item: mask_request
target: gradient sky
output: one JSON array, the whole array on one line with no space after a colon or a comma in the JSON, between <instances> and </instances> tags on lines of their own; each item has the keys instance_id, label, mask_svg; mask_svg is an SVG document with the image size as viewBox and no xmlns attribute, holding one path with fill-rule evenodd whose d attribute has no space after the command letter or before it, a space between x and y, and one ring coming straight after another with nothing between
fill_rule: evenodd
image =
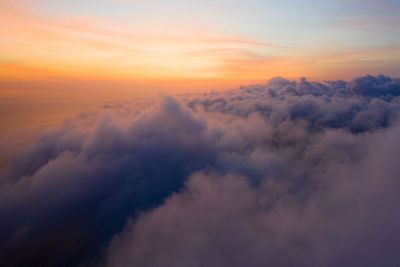
<instances>
[{"instance_id":1,"label":"gradient sky","mask_svg":"<svg viewBox=\"0 0 400 267\"><path fill-rule=\"evenodd\" d=\"M184 0L161 1L153 0L143 1L113 0L0 0L0 82L30 82L101 80L148 83L182 81L245 81L264 80L277 75L292 78L304 76L316 79L350 78L356 75L383 73L396 76L400 75L400 2L392 0L363 0L305 1L297 0L263 1L259 0L203 1Z\"/></svg>"}]
</instances>

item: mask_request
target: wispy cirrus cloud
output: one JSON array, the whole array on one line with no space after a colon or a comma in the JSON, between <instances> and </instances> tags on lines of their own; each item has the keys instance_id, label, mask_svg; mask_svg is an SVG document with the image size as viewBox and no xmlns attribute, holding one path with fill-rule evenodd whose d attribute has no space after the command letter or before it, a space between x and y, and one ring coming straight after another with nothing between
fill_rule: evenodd
<instances>
[{"instance_id":1,"label":"wispy cirrus cloud","mask_svg":"<svg viewBox=\"0 0 400 267\"><path fill-rule=\"evenodd\" d=\"M48 79L50 75L71 78L91 79L99 77L116 80L177 79L187 79L258 80L277 75L283 75L292 77L309 76L321 79L328 73L332 75L339 64L342 71L331 78L344 77L352 68L351 76L364 71L372 72L386 62L386 71L394 74L396 67L390 62L399 58L398 52L388 49L387 39L372 45L361 46L343 42L351 35L349 30L344 36L332 35L332 39L320 40L320 34L304 32L300 39L297 33L286 43L272 34L248 33L242 30L234 30L221 27L210 27L209 23L178 23L170 22L165 18L154 25L149 18L139 23L123 19L102 16L95 13L84 13L70 14L56 10L42 11L40 3L23 2L3 2L1 12L3 24L0 30L2 34L0 46L3 62L6 62L1 71L2 79L11 79L17 77L27 79ZM326 61L336 53L334 66ZM282 27L282 36L287 36L289 32ZM368 58L368 68L364 67L365 56ZM360 35L358 43L369 36ZM391 46L398 46L396 42L392 42ZM163 20L167 25L161 28ZM266 30L274 26L268 24ZM334 32L337 26L331 27ZM194 16L193 21L199 20ZM127 8L134 8L127 4Z\"/></svg>"},{"instance_id":2,"label":"wispy cirrus cloud","mask_svg":"<svg viewBox=\"0 0 400 267\"><path fill-rule=\"evenodd\" d=\"M101 72L109 76L122 76L134 78L180 76L178 77L218 76L218 70L224 67L221 50L225 49L230 50L230 57L246 57L242 50L280 49L277 45L251 40L238 35L213 33L204 29L193 30L189 29L177 34L170 31L162 33L123 27L117 28L98 18L69 16L56 20L44 17L14 5L3 5L2 16L5 25L1 30L5 41L1 45L1 49L8 52L8 60L14 65L22 64L21 69L41 69L45 71L59 72L60 74L75 75L79 72L83 75L92 75ZM7 76L11 70L7 73L3 70L3 76ZM202 53L196 57L192 55L196 53ZM35 53L31 53L33 49Z\"/></svg>"}]
</instances>

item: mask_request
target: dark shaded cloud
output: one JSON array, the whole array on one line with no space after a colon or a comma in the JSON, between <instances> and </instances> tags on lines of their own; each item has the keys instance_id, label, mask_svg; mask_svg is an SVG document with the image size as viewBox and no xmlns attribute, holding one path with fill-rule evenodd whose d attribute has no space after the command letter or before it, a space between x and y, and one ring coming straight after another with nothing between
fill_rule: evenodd
<instances>
[{"instance_id":1,"label":"dark shaded cloud","mask_svg":"<svg viewBox=\"0 0 400 267\"><path fill-rule=\"evenodd\" d=\"M93 246L103 245L113 233L120 230L128 216L135 214L135 210L148 209L158 204L173 191L178 189L186 177L193 171L204 167L213 152L207 138L207 127L204 120L194 117L190 111L184 108L174 99L167 97L159 108L132 118L132 123L117 125L116 120L109 116L103 117L90 128L79 127L71 123L66 123L62 129L46 133L26 152L15 157L3 176L0 198L1 226L1 234L5 244L4 257L8 260L21 260L20 250L27 245L26 241L35 240L29 255L22 255L33 258L38 251L48 254L45 261L60 264L70 254L77 257L76 253L89 253ZM23 235L19 234L20 228L25 230ZM65 242L72 243L66 246Z\"/></svg>"},{"instance_id":2,"label":"dark shaded cloud","mask_svg":"<svg viewBox=\"0 0 400 267\"><path fill-rule=\"evenodd\" d=\"M163 98L160 104L143 101L108 103L97 113L87 113L66 121L60 129L46 132L26 151L15 154L0 179L0 264L12 266L24 265L69 266L74 264L121 266L280 266L395 266L400 260L396 254L400 247L399 215L396 207L400 194L398 177L399 135L400 81L381 75L359 77L350 82L340 81L310 82L305 79L291 81L278 77L260 85L244 86L228 92Z\"/></svg>"}]
</instances>

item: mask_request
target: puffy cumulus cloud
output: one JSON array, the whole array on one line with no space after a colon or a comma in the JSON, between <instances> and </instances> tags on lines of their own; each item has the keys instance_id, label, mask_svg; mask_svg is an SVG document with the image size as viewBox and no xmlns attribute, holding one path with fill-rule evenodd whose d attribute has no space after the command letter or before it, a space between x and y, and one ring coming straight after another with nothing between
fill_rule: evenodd
<instances>
[{"instance_id":1,"label":"puffy cumulus cloud","mask_svg":"<svg viewBox=\"0 0 400 267\"><path fill-rule=\"evenodd\" d=\"M353 165L354 161L340 161L333 163L317 175L324 178L301 186L284 179L266 179L258 186L253 186L245 177L234 175L221 176L215 173L204 172L195 174L190 178L182 192L173 195L167 199L163 205L150 212L142 214L138 220L129 222L122 233L115 237L108 248L107 266L382 266L397 266L399 261L398 253L400 237L398 226L400 219L397 203L400 199L399 192L400 181L398 175L400 169L393 159L398 159L400 144L392 144L400 133L400 127L387 133L372 135L367 138L371 145L367 149L367 156Z\"/></svg>"},{"instance_id":2,"label":"puffy cumulus cloud","mask_svg":"<svg viewBox=\"0 0 400 267\"><path fill-rule=\"evenodd\" d=\"M298 266L377 265L389 266L398 263L397 252L400 248L399 214L396 207L400 194L398 177L399 135L400 81L386 76L364 76L350 81L309 82L305 78L295 82L276 77L265 84L242 87L229 92L164 98L159 104L143 101L104 104L103 112L82 114L77 118L68 120L60 129L46 132L27 150L15 155L1 177L0 192L0 261L2 265L48 265L67 266L75 264L121 266L227 266L294 265Z\"/></svg>"},{"instance_id":3,"label":"puffy cumulus cloud","mask_svg":"<svg viewBox=\"0 0 400 267\"><path fill-rule=\"evenodd\" d=\"M4 248L2 258L9 265L24 263L22 261L55 265L69 265L82 256L100 248L114 232L119 231L124 224L128 215L134 215L136 210L148 209L158 204L173 191L179 189L183 180L193 171L204 167L215 152L209 137L205 120L194 116L192 112L182 107L176 100L167 97L161 106L131 118L130 124L109 115L98 119L95 123L84 126L68 122L60 129L46 133L27 151L13 158L8 169L3 173L0 195L1 238Z\"/></svg>"}]
</instances>

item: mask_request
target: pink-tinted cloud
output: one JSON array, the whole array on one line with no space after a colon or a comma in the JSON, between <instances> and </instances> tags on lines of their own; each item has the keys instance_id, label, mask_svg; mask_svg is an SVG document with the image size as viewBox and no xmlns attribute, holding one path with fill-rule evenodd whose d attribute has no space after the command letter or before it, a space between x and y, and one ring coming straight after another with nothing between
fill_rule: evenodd
<instances>
[{"instance_id":1,"label":"pink-tinted cloud","mask_svg":"<svg viewBox=\"0 0 400 267\"><path fill-rule=\"evenodd\" d=\"M25 151L20 151L11 158L7 169L1 173L0 194L0 242L0 262L8 267L26 263L54 265L94 264L160 266L168 265L183 266L190 264L196 266L258 266L263 264L307 266L314 265L396 265L399 235L396 213L399 191L398 181L400 89L400 80L381 75L358 77L349 82L339 80L322 83L307 80L293 81L278 77L265 84L246 86L227 92L180 96L180 100L166 96L158 104L145 99L110 102L94 112L87 112L66 121L62 127L45 132Z\"/></svg>"}]
</instances>

